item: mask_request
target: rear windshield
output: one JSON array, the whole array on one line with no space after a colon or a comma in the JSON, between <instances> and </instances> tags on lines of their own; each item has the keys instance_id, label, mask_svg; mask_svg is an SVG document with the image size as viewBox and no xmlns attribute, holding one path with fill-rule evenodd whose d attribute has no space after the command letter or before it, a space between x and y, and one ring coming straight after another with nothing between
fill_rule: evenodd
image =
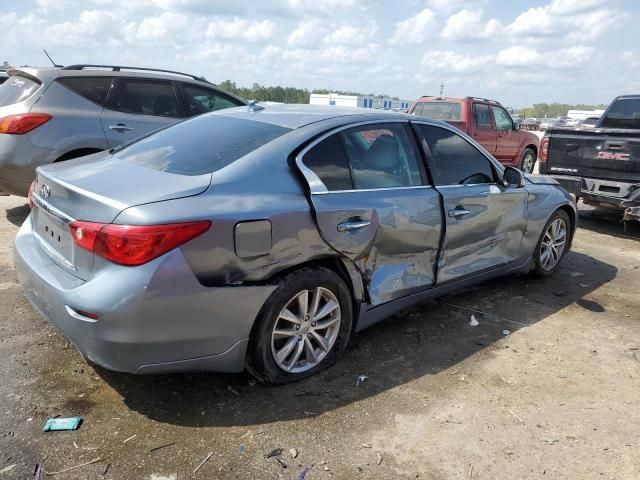
<instances>
[{"instance_id":1,"label":"rear windshield","mask_svg":"<svg viewBox=\"0 0 640 480\"><path fill-rule=\"evenodd\" d=\"M453 102L421 102L416 104L413 112L414 114L441 120L450 121L460 121L461 117L461 104Z\"/></svg>"},{"instance_id":2,"label":"rear windshield","mask_svg":"<svg viewBox=\"0 0 640 480\"><path fill-rule=\"evenodd\" d=\"M600 127L609 128L636 129L640 128L640 98L631 98L627 99L621 99L615 102L607 113L602 122Z\"/></svg>"},{"instance_id":3,"label":"rear windshield","mask_svg":"<svg viewBox=\"0 0 640 480\"><path fill-rule=\"evenodd\" d=\"M201 175L219 170L291 130L287 128L262 122L212 114L207 114L156 132L114 152L118 158L146 167L165 172L186 175Z\"/></svg>"},{"instance_id":4,"label":"rear windshield","mask_svg":"<svg viewBox=\"0 0 640 480\"><path fill-rule=\"evenodd\" d=\"M27 99L39 88L40 84L28 78L17 75L6 80L0 87L0 106L4 106L18 103Z\"/></svg>"}]
</instances>

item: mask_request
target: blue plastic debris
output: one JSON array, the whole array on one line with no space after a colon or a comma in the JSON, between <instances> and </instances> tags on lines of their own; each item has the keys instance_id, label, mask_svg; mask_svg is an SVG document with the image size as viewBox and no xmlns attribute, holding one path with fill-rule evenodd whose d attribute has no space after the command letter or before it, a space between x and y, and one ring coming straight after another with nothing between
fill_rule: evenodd
<instances>
[{"instance_id":1,"label":"blue plastic debris","mask_svg":"<svg viewBox=\"0 0 640 480\"><path fill-rule=\"evenodd\" d=\"M74 430L78 429L82 421L82 417L71 417L69 418L56 418L48 419L43 429L44 432L53 431L63 431Z\"/></svg>"}]
</instances>

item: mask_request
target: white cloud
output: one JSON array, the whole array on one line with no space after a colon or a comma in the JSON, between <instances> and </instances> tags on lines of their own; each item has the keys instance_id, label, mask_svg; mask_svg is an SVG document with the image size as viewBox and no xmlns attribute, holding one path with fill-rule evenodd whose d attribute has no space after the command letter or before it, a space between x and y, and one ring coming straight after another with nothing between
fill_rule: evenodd
<instances>
[{"instance_id":1,"label":"white cloud","mask_svg":"<svg viewBox=\"0 0 640 480\"><path fill-rule=\"evenodd\" d=\"M431 9L425 8L414 16L405 20L396 23L394 32L388 42L393 45L400 45L405 44L414 45L424 43L428 38L432 36L436 26L436 18L435 14Z\"/></svg>"},{"instance_id":2,"label":"white cloud","mask_svg":"<svg viewBox=\"0 0 640 480\"><path fill-rule=\"evenodd\" d=\"M496 19L492 19L487 22L483 22L483 10L470 10L464 9L459 12L449 17L441 34L442 37L448 40L476 40L489 38L502 29L502 25Z\"/></svg>"},{"instance_id":3,"label":"white cloud","mask_svg":"<svg viewBox=\"0 0 640 480\"><path fill-rule=\"evenodd\" d=\"M158 16L145 18L138 24L132 23L127 26L125 30L128 35L133 41L138 40L144 42L154 41L163 39L166 40L170 37L176 35L181 36L184 31L189 25L189 19L184 15L172 12L165 12Z\"/></svg>"},{"instance_id":4,"label":"white cloud","mask_svg":"<svg viewBox=\"0 0 640 480\"><path fill-rule=\"evenodd\" d=\"M206 37L212 39L241 40L249 42L259 42L269 40L273 34L275 25L273 21L269 20L257 21L251 22L241 18L237 17L229 21L226 19L220 19L210 22L206 31Z\"/></svg>"},{"instance_id":5,"label":"white cloud","mask_svg":"<svg viewBox=\"0 0 640 480\"><path fill-rule=\"evenodd\" d=\"M476 70L493 63L493 59L490 55L486 56L461 54L451 51L427 51L422 58L421 64L428 69L438 71L465 72Z\"/></svg>"},{"instance_id":6,"label":"white cloud","mask_svg":"<svg viewBox=\"0 0 640 480\"><path fill-rule=\"evenodd\" d=\"M582 13L607 4L607 0L552 0L549 6L550 12L559 15L570 15L580 13Z\"/></svg>"},{"instance_id":7,"label":"white cloud","mask_svg":"<svg viewBox=\"0 0 640 480\"><path fill-rule=\"evenodd\" d=\"M437 12L441 12L445 14L448 14L463 8L471 8L483 5L488 2L485 0L427 0L427 5L431 8Z\"/></svg>"},{"instance_id":8,"label":"white cloud","mask_svg":"<svg viewBox=\"0 0 640 480\"><path fill-rule=\"evenodd\" d=\"M539 51L539 50L531 47L520 45L516 45L502 50L496 55L496 64L501 66L510 67L546 67L552 69L574 68L587 63L591 58L595 48L582 45L575 46L563 49Z\"/></svg>"},{"instance_id":9,"label":"white cloud","mask_svg":"<svg viewBox=\"0 0 640 480\"><path fill-rule=\"evenodd\" d=\"M299 46L316 46L321 41L325 34L325 28L323 22L316 18L307 17L301 21L293 31L289 35L287 41L288 45L296 47Z\"/></svg>"},{"instance_id":10,"label":"white cloud","mask_svg":"<svg viewBox=\"0 0 640 480\"><path fill-rule=\"evenodd\" d=\"M361 28L348 25L344 25L336 28L324 38L324 43L328 45L339 45L356 46L365 43L372 38L376 31L375 25L373 25L369 28Z\"/></svg>"},{"instance_id":11,"label":"white cloud","mask_svg":"<svg viewBox=\"0 0 640 480\"><path fill-rule=\"evenodd\" d=\"M111 37L117 29L117 18L115 14L108 11L96 10L82 11L77 20L71 20L59 23L54 23L45 27L44 21L36 20L36 17L31 17L32 22L27 23L23 22L24 27L33 29L33 34L38 33L52 45L64 46L105 44L107 38Z\"/></svg>"}]
</instances>

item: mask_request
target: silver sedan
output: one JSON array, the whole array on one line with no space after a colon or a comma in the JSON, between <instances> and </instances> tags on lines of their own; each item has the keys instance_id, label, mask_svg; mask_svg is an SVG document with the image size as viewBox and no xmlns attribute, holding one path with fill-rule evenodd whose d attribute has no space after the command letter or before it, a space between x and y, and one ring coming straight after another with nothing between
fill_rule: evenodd
<instances>
[{"instance_id":1,"label":"silver sedan","mask_svg":"<svg viewBox=\"0 0 640 480\"><path fill-rule=\"evenodd\" d=\"M17 273L31 303L67 336L85 357L109 369L138 373L196 370L239 372L246 368L264 382L283 383L307 377L335 363L352 335L406 307L495 276L530 271L542 276L553 274L568 251L576 225L576 207L570 196L550 177L525 175L517 169L503 166L469 137L445 123L403 114L328 107L252 105L193 118L118 148L68 162L40 167L30 193L32 210L14 241Z\"/></svg>"}]
</instances>

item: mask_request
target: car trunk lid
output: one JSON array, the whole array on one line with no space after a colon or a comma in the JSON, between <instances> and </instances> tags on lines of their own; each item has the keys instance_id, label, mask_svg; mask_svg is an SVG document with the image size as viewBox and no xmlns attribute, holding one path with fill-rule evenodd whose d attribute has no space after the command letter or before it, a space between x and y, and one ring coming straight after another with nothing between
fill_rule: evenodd
<instances>
[{"instance_id":1,"label":"car trunk lid","mask_svg":"<svg viewBox=\"0 0 640 480\"><path fill-rule=\"evenodd\" d=\"M173 174L151 169L118 159L106 152L83 158L38 168L32 196L34 205L31 217L33 230L42 247L56 263L80 278L88 279L93 265L93 253L80 247L73 241L68 225L76 220L111 224L122 211L133 206L196 195L205 191L210 186L211 174L192 176Z\"/></svg>"}]
</instances>

